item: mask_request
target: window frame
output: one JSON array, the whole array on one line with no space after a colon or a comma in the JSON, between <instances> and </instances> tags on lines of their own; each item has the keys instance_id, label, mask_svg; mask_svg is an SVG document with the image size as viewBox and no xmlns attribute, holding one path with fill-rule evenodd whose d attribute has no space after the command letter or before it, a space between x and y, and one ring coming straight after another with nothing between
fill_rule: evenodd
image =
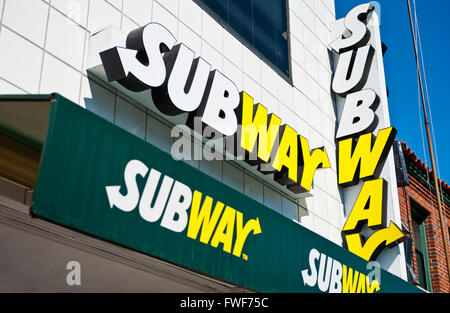
<instances>
[{"instance_id":1,"label":"window frame","mask_svg":"<svg viewBox=\"0 0 450 313\"><path fill-rule=\"evenodd\" d=\"M410 203L411 217L413 221L418 224L419 232L419 244L423 251L419 251L423 256L425 276L426 286L428 291L432 292L432 287L430 270L428 250L426 234L425 227L425 221L429 214L429 212L418 204L417 202L410 198ZM413 252L416 259L416 268L418 271L417 265L416 250L415 248ZM414 239L414 233L413 236Z\"/></svg>"},{"instance_id":2,"label":"window frame","mask_svg":"<svg viewBox=\"0 0 450 313\"><path fill-rule=\"evenodd\" d=\"M286 5L286 18L287 48L288 66L289 76L280 69L249 42L246 39L230 26L225 23L224 22L221 17L206 5L203 0L193 0L194 3L198 5L201 9L211 16L213 19L238 40L253 53L264 62L281 77L293 87L292 70L291 45L289 7L289 0L284 0Z\"/></svg>"}]
</instances>

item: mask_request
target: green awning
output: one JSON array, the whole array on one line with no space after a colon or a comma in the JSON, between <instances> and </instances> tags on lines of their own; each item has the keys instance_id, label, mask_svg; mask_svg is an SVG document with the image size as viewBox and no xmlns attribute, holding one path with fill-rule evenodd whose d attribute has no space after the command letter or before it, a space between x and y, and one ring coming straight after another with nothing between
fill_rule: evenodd
<instances>
[{"instance_id":1,"label":"green awning","mask_svg":"<svg viewBox=\"0 0 450 313\"><path fill-rule=\"evenodd\" d=\"M31 209L35 216L176 264L190 270L261 292L288 292L353 291L349 281L356 289L368 291L370 270L366 261L282 215L211 177L182 161L176 161L167 153L56 94L42 97L40 101L50 101L50 112L47 127ZM388 272L381 269L378 292L420 292L420 290ZM38 98L26 96L11 98L7 101L30 102L30 108ZM27 134L27 127L19 127L18 132L39 141L38 133ZM165 193L168 199L160 206L154 198L161 195L163 201ZM189 197L193 195L188 208L183 210ZM314 280L314 270L319 274ZM209 219L202 220L202 213Z\"/></svg>"}]
</instances>

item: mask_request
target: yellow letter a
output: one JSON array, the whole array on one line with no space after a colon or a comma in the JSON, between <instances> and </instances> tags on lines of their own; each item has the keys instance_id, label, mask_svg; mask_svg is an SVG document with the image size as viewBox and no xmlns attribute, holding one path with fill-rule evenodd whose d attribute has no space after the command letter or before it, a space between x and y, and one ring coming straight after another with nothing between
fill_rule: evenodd
<instances>
[{"instance_id":1,"label":"yellow letter a","mask_svg":"<svg viewBox=\"0 0 450 313\"><path fill-rule=\"evenodd\" d=\"M386 226L386 202L385 204L387 189L387 183L383 178L378 179L365 182L357 198L349 216L343 228L342 232L346 234L355 233L360 231L364 223L367 222L367 226L375 230Z\"/></svg>"}]
</instances>

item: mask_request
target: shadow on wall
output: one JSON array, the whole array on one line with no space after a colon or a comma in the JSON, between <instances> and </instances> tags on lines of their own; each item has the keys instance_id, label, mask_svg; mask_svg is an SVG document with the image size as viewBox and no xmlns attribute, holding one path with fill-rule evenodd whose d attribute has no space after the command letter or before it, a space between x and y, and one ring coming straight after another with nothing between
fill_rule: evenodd
<instances>
[{"instance_id":1,"label":"shadow on wall","mask_svg":"<svg viewBox=\"0 0 450 313\"><path fill-rule=\"evenodd\" d=\"M115 93L112 89L108 89L104 87L97 83L93 80L91 75L88 75L89 79L83 82L84 94L86 95L90 95L90 97L82 97L81 104L84 101L85 108L94 113L102 117L111 122L114 122L115 109L116 103L116 98Z\"/></svg>"}]
</instances>

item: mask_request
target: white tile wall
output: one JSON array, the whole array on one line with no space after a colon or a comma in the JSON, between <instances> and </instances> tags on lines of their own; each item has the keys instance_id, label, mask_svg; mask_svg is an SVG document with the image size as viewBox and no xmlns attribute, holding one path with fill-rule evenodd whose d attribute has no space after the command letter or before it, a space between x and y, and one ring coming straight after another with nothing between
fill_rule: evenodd
<instances>
[{"instance_id":1,"label":"white tile wall","mask_svg":"<svg viewBox=\"0 0 450 313\"><path fill-rule=\"evenodd\" d=\"M132 31L139 28L141 26L132 20L128 17L124 15L123 17L122 15L121 30L121 31L127 34Z\"/></svg>"},{"instance_id":2,"label":"white tile wall","mask_svg":"<svg viewBox=\"0 0 450 313\"><path fill-rule=\"evenodd\" d=\"M41 0L5 0L5 5L2 23L15 31L34 43L42 47L44 44L49 5Z\"/></svg>"},{"instance_id":3,"label":"white tile wall","mask_svg":"<svg viewBox=\"0 0 450 313\"><path fill-rule=\"evenodd\" d=\"M89 9L88 26L88 30L93 34L109 26L120 28L121 18L121 14L119 10L109 3L103 0L97 0L95 1L90 1Z\"/></svg>"},{"instance_id":4,"label":"white tile wall","mask_svg":"<svg viewBox=\"0 0 450 313\"><path fill-rule=\"evenodd\" d=\"M299 216L299 220L302 226L303 226L310 230L314 231L314 219L313 221L314 216L312 213L305 209L301 207L299 207L299 211L298 212Z\"/></svg>"},{"instance_id":5,"label":"white tile wall","mask_svg":"<svg viewBox=\"0 0 450 313\"><path fill-rule=\"evenodd\" d=\"M304 25L299 17L300 15L301 17L301 9L298 14L297 12L296 14L296 10L290 10L291 13L289 17L289 27L291 35L300 40L303 38L304 29ZM299 1L295 1L297 2L299 7L301 7L301 2Z\"/></svg>"},{"instance_id":6,"label":"white tile wall","mask_svg":"<svg viewBox=\"0 0 450 313\"><path fill-rule=\"evenodd\" d=\"M26 92L21 89L2 79L0 79L0 90L2 90L2 94L8 94L6 95L12 94L10 95L17 94L25 94Z\"/></svg>"},{"instance_id":7,"label":"white tile wall","mask_svg":"<svg viewBox=\"0 0 450 313\"><path fill-rule=\"evenodd\" d=\"M78 104L80 92L81 80L82 75L77 71L58 59L48 53L45 53L43 61L41 83L39 93L43 93L43 94L55 92L59 93L74 102Z\"/></svg>"},{"instance_id":8,"label":"white tile wall","mask_svg":"<svg viewBox=\"0 0 450 313\"><path fill-rule=\"evenodd\" d=\"M291 85L284 79L280 77L278 79L278 87L277 85L278 91L278 99L290 108L294 109L293 108L293 89Z\"/></svg>"},{"instance_id":9,"label":"white tile wall","mask_svg":"<svg viewBox=\"0 0 450 313\"><path fill-rule=\"evenodd\" d=\"M130 0L105 0L109 3L115 7L116 9L121 10L122 10L123 2L130 1ZM132 1L134 0L131 0Z\"/></svg>"},{"instance_id":10,"label":"white tile wall","mask_svg":"<svg viewBox=\"0 0 450 313\"><path fill-rule=\"evenodd\" d=\"M51 0L51 5L76 23L85 27L87 24L88 12L89 4L89 0Z\"/></svg>"},{"instance_id":11,"label":"white tile wall","mask_svg":"<svg viewBox=\"0 0 450 313\"><path fill-rule=\"evenodd\" d=\"M178 29L178 23L177 18L164 7L162 6L157 2L153 2L152 17L152 22L156 22L161 24L164 25L177 39ZM181 1L184 2L186 1Z\"/></svg>"},{"instance_id":12,"label":"white tile wall","mask_svg":"<svg viewBox=\"0 0 450 313\"><path fill-rule=\"evenodd\" d=\"M274 87L277 86L278 74L269 66L264 62L260 62L261 66L261 86L268 92L275 96L277 95L278 89Z\"/></svg>"},{"instance_id":13,"label":"white tile wall","mask_svg":"<svg viewBox=\"0 0 450 313\"><path fill-rule=\"evenodd\" d=\"M85 32L83 28L70 20L59 12L52 8L51 8L49 18L46 45L47 51L58 57L78 70L82 70L84 52L85 36Z\"/></svg>"},{"instance_id":14,"label":"white tile wall","mask_svg":"<svg viewBox=\"0 0 450 313\"><path fill-rule=\"evenodd\" d=\"M243 49L243 66L242 68L245 74L246 74L254 80L259 82L261 78L261 60L248 48L244 46Z\"/></svg>"},{"instance_id":15,"label":"white tile wall","mask_svg":"<svg viewBox=\"0 0 450 313\"><path fill-rule=\"evenodd\" d=\"M221 53L211 45L204 40L202 40L202 47L201 52L202 56L211 66L211 70L215 70L216 69L222 72L222 61L223 57Z\"/></svg>"},{"instance_id":16,"label":"white tile wall","mask_svg":"<svg viewBox=\"0 0 450 313\"><path fill-rule=\"evenodd\" d=\"M292 79L292 85L274 71L271 66L262 60L191 0L0 0L0 9L4 8L4 13L0 26L0 47L2 54L0 61L0 93L19 93L58 92L89 110L122 127L170 153L171 144L170 127L158 117L116 90L110 85L88 76L85 70L90 35L110 25L127 32L152 21L161 23L170 30L179 41L184 43L232 80L240 90L244 90L274 113L281 117L310 142L310 148L326 145L332 168L321 170L315 180L315 196L294 202L285 194L270 187L260 179L234 163L219 161L193 161L188 163L290 218L298 219L302 225L341 245L339 229L343 221L341 200L336 181L336 162L334 132L336 118L330 93L331 67L326 45L329 40L331 24L334 20L334 0L289 0L289 27Z\"/></svg>"},{"instance_id":17,"label":"white tile wall","mask_svg":"<svg viewBox=\"0 0 450 313\"><path fill-rule=\"evenodd\" d=\"M303 67L302 67L295 62L291 62L292 72L292 77L293 83L296 87L295 89L299 90L299 91L305 95L306 95L307 91L306 85L307 75Z\"/></svg>"},{"instance_id":18,"label":"white tile wall","mask_svg":"<svg viewBox=\"0 0 450 313\"><path fill-rule=\"evenodd\" d=\"M222 35L223 37L223 41L222 50L224 57L231 61L232 62L237 66L242 69L243 53L243 47L242 43L238 40L232 34L227 31L223 31Z\"/></svg>"},{"instance_id":19,"label":"white tile wall","mask_svg":"<svg viewBox=\"0 0 450 313\"><path fill-rule=\"evenodd\" d=\"M152 14L152 1L144 0L125 0L123 3L123 13L125 14L135 22L141 26L146 24L150 21Z\"/></svg>"},{"instance_id":20,"label":"white tile wall","mask_svg":"<svg viewBox=\"0 0 450 313\"><path fill-rule=\"evenodd\" d=\"M180 22L178 22L178 33L177 42L181 42L191 49L195 54L195 58L200 56L204 58L202 55L201 51L202 45L202 41L201 37L194 32L189 28L187 26Z\"/></svg>"},{"instance_id":21,"label":"white tile wall","mask_svg":"<svg viewBox=\"0 0 450 313\"><path fill-rule=\"evenodd\" d=\"M233 81L239 90L242 90L243 86L243 74L242 69L239 68L226 58L222 58L222 73L231 80Z\"/></svg>"},{"instance_id":22,"label":"white tile wall","mask_svg":"<svg viewBox=\"0 0 450 313\"><path fill-rule=\"evenodd\" d=\"M184 0L157 0L157 2L161 4L163 6L170 12L175 16L178 16L179 8L179 2ZM132 1L134 0L130 0Z\"/></svg>"},{"instance_id":23,"label":"white tile wall","mask_svg":"<svg viewBox=\"0 0 450 313\"><path fill-rule=\"evenodd\" d=\"M330 229L333 227L327 222L328 221L323 219L318 216L313 216L314 226L314 231L318 234L322 236L322 237L329 238L329 235Z\"/></svg>"},{"instance_id":24,"label":"white tile wall","mask_svg":"<svg viewBox=\"0 0 450 313\"><path fill-rule=\"evenodd\" d=\"M37 93L39 87L40 75L42 63L43 51L39 48L27 40L6 28L2 27L0 35L0 48L2 52L2 56L0 59L0 76L6 80L16 85L30 93Z\"/></svg>"},{"instance_id":25,"label":"white tile wall","mask_svg":"<svg viewBox=\"0 0 450 313\"><path fill-rule=\"evenodd\" d=\"M325 4L327 8L330 12L330 13L334 15L335 9L335 4L334 0L322 0L324 4Z\"/></svg>"},{"instance_id":26,"label":"white tile wall","mask_svg":"<svg viewBox=\"0 0 450 313\"><path fill-rule=\"evenodd\" d=\"M198 34L201 34L202 20L202 9L196 4L192 1L181 0L179 3L179 18L183 23L189 27Z\"/></svg>"},{"instance_id":27,"label":"white tile wall","mask_svg":"<svg viewBox=\"0 0 450 313\"><path fill-rule=\"evenodd\" d=\"M290 43L291 51L291 56L293 63L295 63L302 67L305 67L305 56L306 50L300 42L296 37L292 36Z\"/></svg>"},{"instance_id":28,"label":"white tile wall","mask_svg":"<svg viewBox=\"0 0 450 313\"><path fill-rule=\"evenodd\" d=\"M268 113L275 113L273 114L279 115L279 106L278 99L264 88L262 88L261 91L261 103L268 109Z\"/></svg>"},{"instance_id":29,"label":"white tile wall","mask_svg":"<svg viewBox=\"0 0 450 313\"><path fill-rule=\"evenodd\" d=\"M202 23L201 34L203 39L207 42L213 47L219 51L222 51L222 46L223 38L222 34L223 30L222 26L216 21L207 13L204 11L202 11L201 19Z\"/></svg>"},{"instance_id":30,"label":"white tile wall","mask_svg":"<svg viewBox=\"0 0 450 313\"><path fill-rule=\"evenodd\" d=\"M311 11L311 6L313 6L313 2L309 1L311 3L307 3L308 1L306 0L302 3L302 12L300 17L305 26L311 31L314 32L315 30L315 16L312 10Z\"/></svg>"},{"instance_id":31,"label":"white tile wall","mask_svg":"<svg viewBox=\"0 0 450 313\"><path fill-rule=\"evenodd\" d=\"M1 22L4 5L4 1L6 0L0 0L0 20Z\"/></svg>"},{"instance_id":32,"label":"white tile wall","mask_svg":"<svg viewBox=\"0 0 450 313\"><path fill-rule=\"evenodd\" d=\"M253 98L255 103L261 102L261 91L262 89L260 85L248 75L244 74L243 77L243 90Z\"/></svg>"}]
</instances>

